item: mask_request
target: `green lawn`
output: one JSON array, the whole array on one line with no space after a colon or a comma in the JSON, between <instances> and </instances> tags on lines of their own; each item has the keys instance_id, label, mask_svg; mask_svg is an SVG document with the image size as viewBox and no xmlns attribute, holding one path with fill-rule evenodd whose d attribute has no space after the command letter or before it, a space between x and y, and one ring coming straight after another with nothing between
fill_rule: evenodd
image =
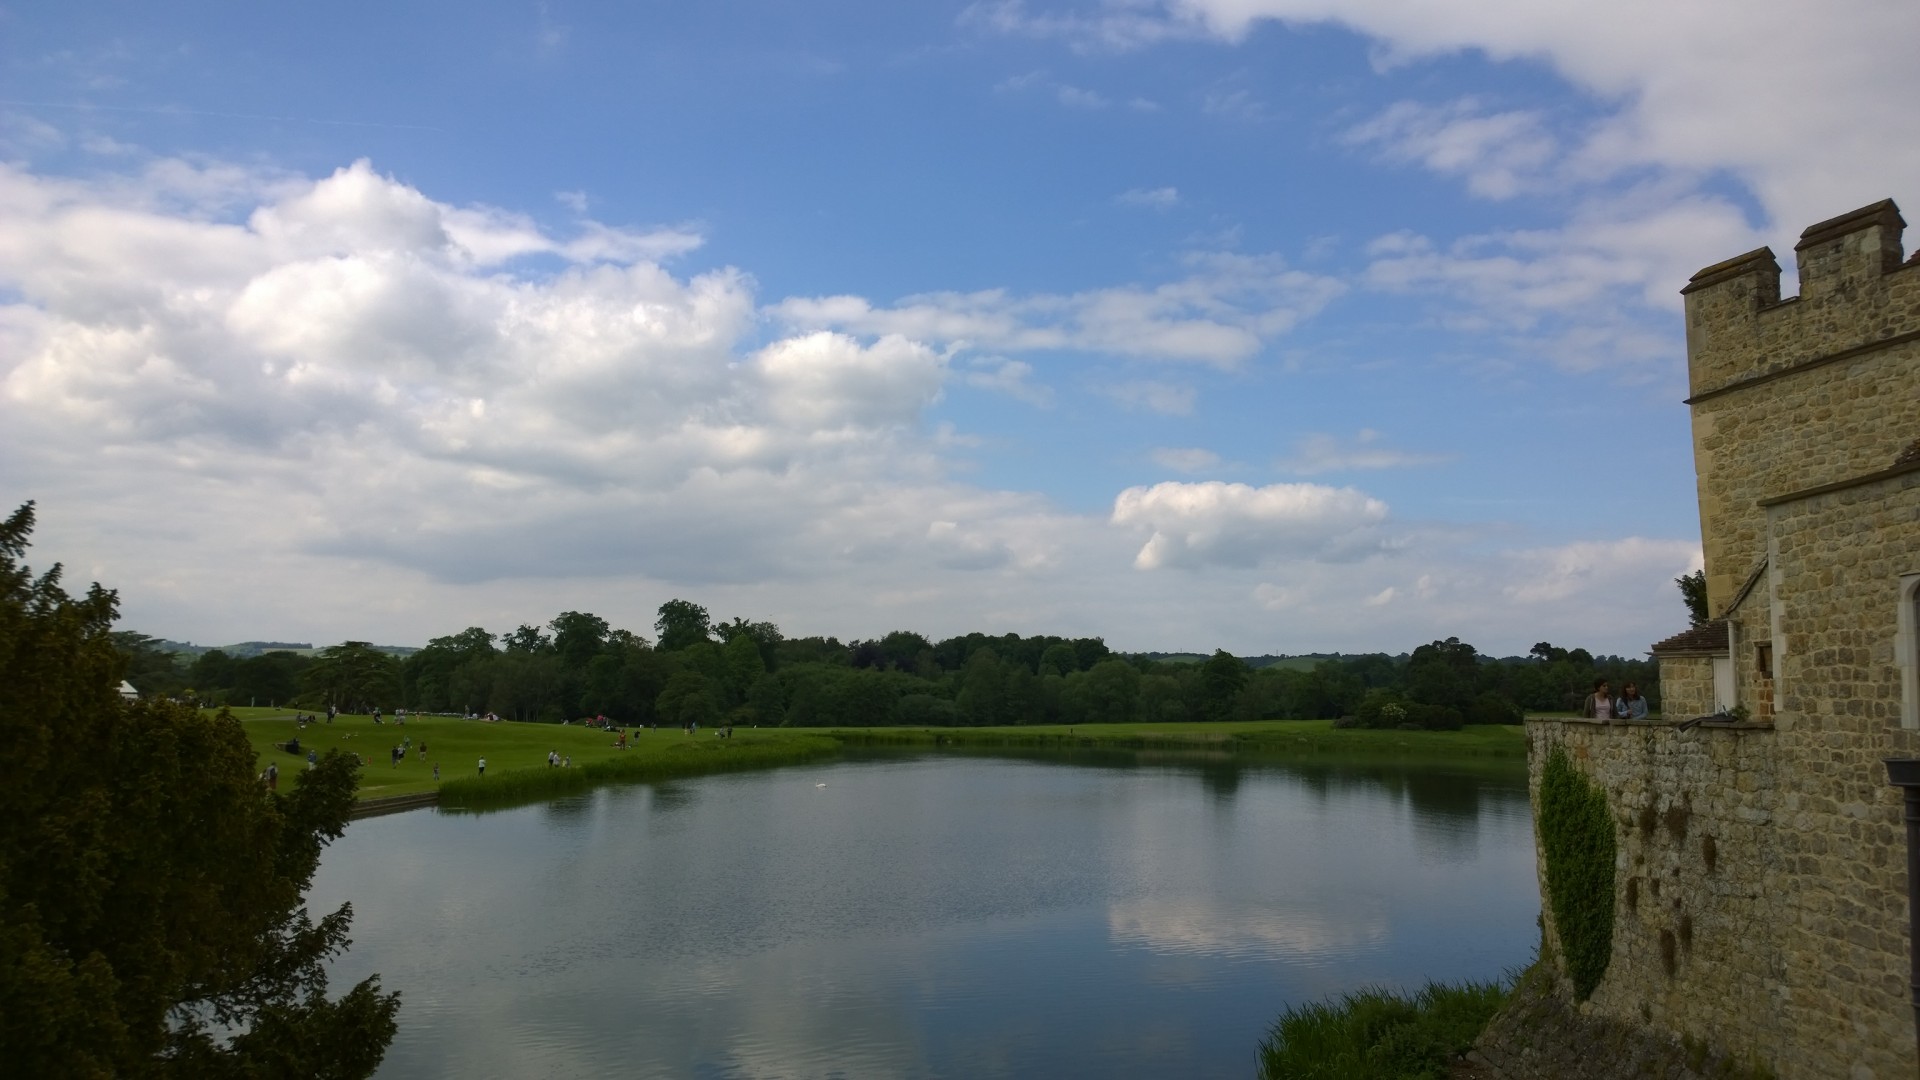
<instances>
[{"instance_id":1,"label":"green lawn","mask_svg":"<svg viewBox=\"0 0 1920 1080\"><path fill-rule=\"evenodd\" d=\"M439 763L442 781L476 777L478 758L488 759L487 779L522 770L547 771L548 751L571 757L576 769L604 762L592 775L640 778L717 771L761 761L771 764L818 754L824 738L851 745L916 747L959 746L1234 749L1277 754L1406 759L1483 758L1524 759L1525 735L1519 726L1471 727L1459 732L1373 731L1333 728L1329 721L1290 721L1001 727L997 728L737 729L733 740L720 740L707 730L690 737L678 729L630 730L630 750L617 750L613 734L571 725L489 723L446 717L411 717L405 725L373 724L369 716L343 716L296 730L293 710L261 708L233 708L259 755L259 768L276 761L285 776L303 767L306 750L346 749L370 761L362 772L362 799L434 791L433 765ZM412 750L397 767L389 758L390 749L409 736ZM297 736L302 746L297 757L275 747Z\"/></svg>"},{"instance_id":2,"label":"green lawn","mask_svg":"<svg viewBox=\"0 0 1920 1080\"><path fill-rule=\"evenodd\" d=\"M260 757L259 768L278 762L284 775L303 766L306 750L346 749L372 761L362 770L361 798L375 798L434 790L433 765L440 765L442 780L476 776L478 759L486 757L488 778L521 769L547 770L548 751L571 757L576 768L595 761L657 757L693 741L721 741L705 730L691 737L676 728L653 731L630 730L630 750L616 750L614 734L572 725L491 723L447 717L410 717L404 725L374 724L369 716L342 716L297 730L292 710L234 709ZM788 729L737 730L731 743L740 748L759 743L786 741L819 733ZM410 735L412 752L397 766L390 763L389 750ZM274 746L296 736L300 739L300 755L290 755Z\"/></svg>"}]
</instances>

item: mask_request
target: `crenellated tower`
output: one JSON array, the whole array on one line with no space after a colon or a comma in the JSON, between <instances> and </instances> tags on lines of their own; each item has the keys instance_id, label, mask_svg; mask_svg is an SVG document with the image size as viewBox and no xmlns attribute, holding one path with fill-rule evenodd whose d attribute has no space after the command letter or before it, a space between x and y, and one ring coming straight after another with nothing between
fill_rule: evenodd
<instances>
[{"instance_id":1,"label":"crenellated tower","mask_svg":"<svg viewBox=\"0 0 1920 1080\"><path fill-rule=\"evenodd\" d=\"M1766 551L1764 499L1866 473L1886 465L1914 435L1916 404L1895 389L1910 384L1920 344L1920 262L1902 262L1903 219L1891 199L1809 226L1796 244L1801 294L1781 299L1779 266L1770 248L1759 249L1700 270L1683 289L1697 479L1710 609L1717 617L1747 585Z\"/></svg>"}]
</instances>

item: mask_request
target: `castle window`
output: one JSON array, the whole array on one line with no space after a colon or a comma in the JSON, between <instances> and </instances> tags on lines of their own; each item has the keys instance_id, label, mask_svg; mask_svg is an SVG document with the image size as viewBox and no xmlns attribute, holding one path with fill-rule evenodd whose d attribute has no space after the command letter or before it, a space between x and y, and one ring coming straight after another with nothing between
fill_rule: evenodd
<instances>
[{"instance_id":1,"label":"castle window","mask_svg":"<svg viewBox=\"0 0 1920 1080\"><path fill-rule=\"evenodd\" d=\"M1920 729L1920 574L1910 574L1900 578L1900 603L1895 641L1895 658L1901 674L1902 690L1902 726L1909 729Z\"/></svg>"},{"instance_id":2,"label":"castle window","mask_svg":"<svg viewBox=\"0 0 1920 1080\"><path fill-rule=\"evenodd\" d=\"M1771 642L1756 643L1756 666L1758 675L1762 678L1769 679L1773 678L1773 651Z\"/></svg>"}]
</instances>

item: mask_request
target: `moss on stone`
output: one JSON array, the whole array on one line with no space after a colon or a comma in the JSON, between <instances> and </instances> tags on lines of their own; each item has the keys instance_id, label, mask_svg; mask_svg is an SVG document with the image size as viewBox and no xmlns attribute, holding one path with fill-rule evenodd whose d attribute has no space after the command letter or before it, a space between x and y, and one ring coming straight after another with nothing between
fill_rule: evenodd
<instances>
[{"instance_id":1,"label":"moss on stone","mask_svg":"<svg viewBox=\"0 0 1920 1080\"><path fill-rule=\"evenodd\" d=\"M1576 770L1563 747L1553 748L1540 775L1538 821L1542 841L1548 897L1567 974L1580 1001L1589 997L1605 973L1611 956L1614 925L1616 838L1604 791Z\"/></svg>"}]
</instances>

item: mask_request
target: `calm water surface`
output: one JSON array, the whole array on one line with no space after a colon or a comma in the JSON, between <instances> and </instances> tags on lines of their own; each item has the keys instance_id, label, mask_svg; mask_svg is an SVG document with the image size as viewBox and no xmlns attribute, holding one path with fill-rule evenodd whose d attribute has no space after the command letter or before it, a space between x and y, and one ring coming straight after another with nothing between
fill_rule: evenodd
<instances>
[{"instance_id":1,"label":"calm water surface","mask_svg":"<svg viewBox=\"0 0 1920 1080\"><path fill-rule=\"evenodd\" d=\"M416 812L357 822L327 853L312 892L316 912L353 901L355 947L335 968L336 991L374 971L403 996L399 1030L379 1077L1248 1077L1260 1038L1284 1005L1369 983L1417 985L1426 978L1491 978L1530 959L1538 906L1524 773L1295 766L1104 755L1096 758L889 757L618 789L483 816Z\"/></svg>"}]
</instances>

